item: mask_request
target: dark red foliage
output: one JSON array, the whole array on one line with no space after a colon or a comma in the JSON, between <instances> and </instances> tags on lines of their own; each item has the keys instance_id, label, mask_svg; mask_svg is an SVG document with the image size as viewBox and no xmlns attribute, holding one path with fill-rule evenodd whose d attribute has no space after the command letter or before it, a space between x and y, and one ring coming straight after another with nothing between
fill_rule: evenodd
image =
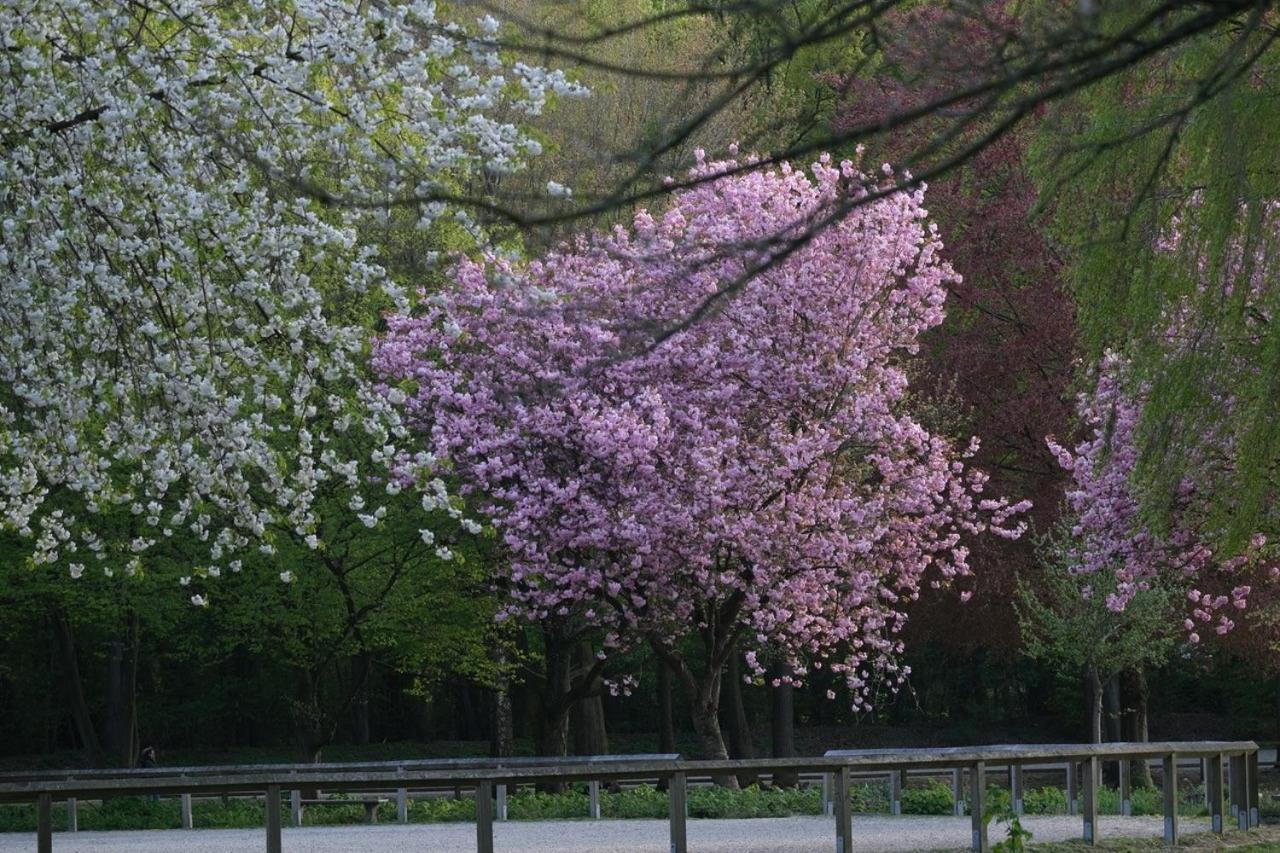
<instances>
[{"instance_id":1,"label":"dark red foliage","mask_svg":"<svg viewBox=\"0 0 1280 853\"><path fill-rule=\"evenodd\" d=\"M1058 514L1064 474L1046 449L1045 436L1070 434L1072 406L1069 397L1075 335L1073 302L1063 282L1062 264L1035 218L1036 188L1024 162L1026 133L1006 134L958 170L929 185L928 207L939 225L951 262L965 279L952 287L946 323L933 333L926 356L927 386L942 403L958 404L963 428L983 439L978 463L993 475L993 491L1034 501L1033 521L1045 531ZM891 20L879 36L886 60L877 76L830 81L842 94L843 102L833 123L836 132L880 121L887 115L925 103L974 79L1008 47L1013 26L999 14L999 4L986 4L985 18L953 15L935 8L917 10ZM908 629L914 641L931 639L1015 650L1019 642L1011 599L1017 574L1036 571L1032 541L984 543L975 548L976 592L970 604L960 608L952 597L934 596L921 600ZM941 114L877 141L866 156L897 163L929 146L938 145L934 161L954 151L985 128L972 126L959 138L943 141L952 117Z\"/></svg>"}]
</instances>

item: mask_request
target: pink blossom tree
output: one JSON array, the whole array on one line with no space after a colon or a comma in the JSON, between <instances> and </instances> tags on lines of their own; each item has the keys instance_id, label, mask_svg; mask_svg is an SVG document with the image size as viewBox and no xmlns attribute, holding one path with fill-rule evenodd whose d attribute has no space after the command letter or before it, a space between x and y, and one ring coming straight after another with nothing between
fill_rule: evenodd
<instances>
[{"instance_id":1,"label":"pink blossom tree","mask_svg":"<svg viewBox=\"0 0 1280 853\"><path fill-rule=\"evenodd\" d=\"M459 262L451 289L425 297L415 315L392 317L372 356L390 397L488 515L507 549L508 616L595 633L600 641L589 680L618 652L645 643L676 672L690 699L693 725L707 757L727 754L717 719L722 672L731 655L743 654L753 677L763 677L761 651L785 658L796 678L823 666L842 675L863 707L877 684L895 685L908 673L897 661L907 606L925 584L948 585L971 575L966 538L986 533L1017 537L1026 505L984 495L985 474L966 465L977 440L959 448L912 419L905 361L917 351L920 333L942 322L946 283L957 280L923 206L923 189L867 199L877 184L849 161L835 165L825 156L809 173L785 168L728 175L675 194L661 216L640 210L632 228L584 237L527 265L497 256ZM707 296L751 273L749 286L696 323L679 325ZM699 158L694 174L709 177L736 164ZM800 248L780 258L771 254L803 233ZM690 636L701 642L701 654L686 655ZM829 228L806 230L840 210Z\"/></svg>"},{"instance_id":2,"label":"pink blossom tree","mask_svg":"<svg viewBox=\"0 0 1280 853\"><path fill-rule=\"evenodd\" d=\"M1243 551L1230 556L1220 555L1213 545L1223 532L1212 530L1199 502L1205 483L1216 481L1212 470L1221 458L1194 467L1205 480L1185 475L1169 502L1164 526L1156 528L1143 516L1136 477L1142 437L1140 429L1145 401L1144 384L1133 378L1127 359L1109 350L1095 370L1092 388L1079 396L1078 411L1087 435L1072 449L1049 437L1048 446L1073 479L1065 498L1072 517L1070 555L1076 574L1113 573L1115 584L1108 583L1107 607L1121 613L1136 596L1161 581L1181 590L1190 604L1183 624L1192 643L1198 643L1202 627L1225 635L1235 626L1232 615L1247 608L1251 585L1231 582L1266 561L1266 537L1257 533Z\"/></svg>"}]
</instances>

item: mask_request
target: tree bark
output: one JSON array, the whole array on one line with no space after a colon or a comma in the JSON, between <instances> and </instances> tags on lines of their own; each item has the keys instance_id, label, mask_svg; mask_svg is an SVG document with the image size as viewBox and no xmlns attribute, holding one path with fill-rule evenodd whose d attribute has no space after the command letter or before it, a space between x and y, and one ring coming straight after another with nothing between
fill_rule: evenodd
<instances>
[{"instance_id":1,"label":"tree bark","mask_svg":"<svg viewBox=\"0 0 1280 853\"><path fill-rule=\"evenodd\" d=\"M573 732L574 750L576 755L606 755L610 751L603 702L603 678L597 674L586 687L587 695L573 704L571 712L571 727ZM595 658L591 644L583 642L574 647L575 669L578 678L588 678Z\"/></svg>"},{"instance_id":2,"label":"tree bark","mask_svg":"<svg viewBox=\"0 0 1280 853\"><path fill-rule=\"evenodd\" d=\"M659 739L659 752L666 754L676 753L676 742L674 722L674 693L670 668L664 660L659 657L657 661L658 671L658 686L660 710Z\"/></svg>"},{"instance_id":3,"label":"tree bark","mask_svg":"<svg viewBox=\"0 0 1280 853\"><path fill-rule=\"evenodd\" d=\"M352 706L352 723L355 742L360 745L368 745L371 741L371 727L368 677L363 682L358 686ZM371 655L367 652L362 652L357 655L352 667L353 673L365 668L371 667Z\"/></svg>"},{"instance_id":4,"label":"tree bark","mask_svg":"<svg viewBox=\"0 0 1280 853\"><path fill-rule=\"evenodd\" d=\"M772 681L782 679L790 675L790 667L784 662L779 661L770 668L771 728L771 738L772 754L775 758L795 757L794 729L794 687L786 681L780 681L776 687L772 685ZM797 787L799 780L798 773L788 771L774 774L774 785L778 787Z\"/></svg>"},{"instance_id":5,"label":"tree bark","mask_svg":"<svg viewBox=\"0 0 1280 853\"><path fill-rule=\"evenodd\" d=\"M1122 706L1119 675L1114 675L1104 683L1103 695L1104 716L1103 720L1104 736L1107 742L1120 742L1123 736L1122 721ZM1119 786L1119 763L1108 761L1102 763L1103 774L1106 784Z\"/></svg>"},{"instance_id":6,"label":"tree bark","mask_svg":"<svg viewBox=\"0 0 1280 853\"><path fill-rule=\"evenodd\" d=\"M1100 675L1095 665L1089 665L1086 672L1085 685L1086 706L1089 731L1089 743L1098 744L1102 742L1102 695L1103 691Z\"/></svg>"},{"instance_id":7,"label":"tree bark","mask_svg":"<svg viewBox=\"0 0 1280 853\"><path fill-rule=\"evenodd\" d=\"M64 682L67 687L71 713L86 761L89 766L96 766L101 759L101 747L84 694L83 682L80 674L73 630L65 612L58 610L51 615L64 673Z\"/></svg>"},{"instance_id":8,"label":"tree bark","mask_svg":"<svg viewBox=\"0 0 1280 853\"><path fill-rule=\"evenodd\" d=\"M1121 687L1123 694L1127 698L1125 710L1125 737L1129 742L1149 742L1148 711L1148 686L1144 668L1138 667L1123 674ZM1154 782L1147 760L1132 761L1130 770L1133 787L1154 787Z\"/></svg>"},{"instance_id":9,"label":"tree bark","mask_svg":"<svg viewBox=\"0 0 1280 853\"><path fill-rule=\"evenodd\" d=\"M507 670L508 656L505 646L499 641L492 649L491 656L496 666L497 673L493 692L491 744L491 757L510 757L514 752L514 719L510 683L510 676Z\"/></svg>"},{"instance_id":10,"label":"tree bark","mask_svg":"<svg viewBox=\"0 0 1280 853\"><path fill-rule=\"evenodd\" d=\"M137 614L129 614L124 637L114 638L109 645L104 728L104 744L114 764L124 767L134 767L138 753L136 730L136 684L140 623Z\"/></svg>"},{"instance_id":11,"label":"tree bark","mask_svg":"<svg viewBox=\"0 0 1280 853\"><path fill-rule=\"evenodd\" d=\"M738 654L732 654L726 664L727 697L726 719L729 736L729 756L734 759L751 759L755 757L754 745L743 699L741 665ZM738 782L741 787L747 787L758 782L756 775L751 773L738 774Z\"/></svg>"}]
</instances>

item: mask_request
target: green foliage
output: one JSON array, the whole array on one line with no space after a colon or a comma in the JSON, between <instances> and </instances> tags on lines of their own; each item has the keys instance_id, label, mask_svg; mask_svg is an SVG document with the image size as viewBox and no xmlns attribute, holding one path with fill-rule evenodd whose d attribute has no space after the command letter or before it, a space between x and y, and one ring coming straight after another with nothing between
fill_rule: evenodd
<instances>
[{"instance_id":1,"label":"green foliage","mask_svg":"<svg viewBox=\"0 0 1280 853\"><path fill-rule=\"evenodd\" d=\"M1059 815L1068 813L1068 803L1066 794L1062 789L1054 787L1043 787L1043 788L1024 791L1023 803L1025 813L1033 815Z\"/></svg>"},{"instance_id":2,"label":"green foliage","mask_svg":"<svg viewBox=\"0 0 1280 853\"><path fill-rule=\"evenodd\" d=\"M1185 476L1200 474L1205 528L1228 550L1238 550L1255 530L1274 534L1278 521L1275 498L1280 487L1280 420L1274 417L1280 371L1280 323L1274 323L1280 292L1274 285L1280 253L1280 229L1268 204L1280 198L1280 172L1275 169L1274 140L1280 128L1280 107L1270 85L1280 67L1269 11L1241 15L1235 25L1193 38L1070 99L1042 126L1032 162L1050 209L1053 233L1062 244L1077 303L1082 342L1093 358L1110 346L1132 356L1136 378L1150 389L1141 427L1141 455L1137 475L1148 522L1160 530ZM1153 10L1156 0L1099 5L1098 27L1112 31ZM1233 458L1207 481L1202 468L1226 447ZM1176 343L1166 337L1174 310L1180 314ZM1177 233L1176 248L1160 241Z\"/></svg>"},{"instance_id":3,"label":"green foliage","mask_svg":"<svg viewBox=\"0 0 1280 853\"><path fill-rule=\"evenodd\" d=\"M1022 826L1018 815L1011 812L998 816L997 823L1008 823L1007 839L993 845L992 850L1007 853L1021 853L1026 849L1025 845L1033 838L1033 834Z\"/></svg>"},{"instance_id":4,"label":"green foliage","mask_svg":"<svg viewBox=\"0 0 1280 853\"><path fill-rule=\"evenodd\" d=\"M1102 683L1122 671L1165 663L1172 652L1176 636L1176 598L1172 590L1156 585L1137 594L1119 614L1108 608L1106 599L1118 582L1113 572L1103 571L1087 575L1073 574L1072 537L1068 521L1057 526L1054 535L1039 542L1038 554L1043 568L1033 583L1020 578L1014 602L1028 655L1050 666L1062 678L1078 678L1083 671L1095 674Z\"/></svg>"},{"instance_id":5,"label":"green foliage","mask_svg":"<svg viewBox=\"0 0 1280 853\"><path fill-rule=\"evenodd\" d=\"M953 815L952 789L950 785L935 780L922 787L907 787L902 790L902 810L904 814L915 815Z\"/></svg>"}]
</instances>

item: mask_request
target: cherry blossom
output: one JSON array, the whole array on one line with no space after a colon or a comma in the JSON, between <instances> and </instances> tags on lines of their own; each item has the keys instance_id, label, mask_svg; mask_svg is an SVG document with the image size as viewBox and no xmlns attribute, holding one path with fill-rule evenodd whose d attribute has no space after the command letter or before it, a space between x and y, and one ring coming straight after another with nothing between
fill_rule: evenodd
<instances>
[{"instance_id":1,"label":"cherry blossom","mask_svg":"<svg viewBox=\"0 0 1280 853\"><path fill-rule=\"evenodd\" d=\"M758 272L741 293L704 318L654 344L709 295L764 263L775 250L849 198L861 198L886 179L824 157L808 173L786 167L713 178L737 162L709 162L700 155L692 177L710 180L674 194L665 212L638 211L631 227L585 236L527 264L499 254L458 262L450 289L426 295L413 312L391 316L372 356L389 398L404 399L405 418L493 521L507 550L508 615L537 621L581 617L602 632L604 656L643 642L672 657L682 636L700 632L710 645L706 671L689 682L718 702L719 666L735 648L754 650L745 659L758 678L765 670L754 649L784 650L797 679L824 660L866 702L875 674L900 679L898 634L923 583L949 584L971 574L966 540L982 533L1019 537L1026 506L984 494L986 475L965 465L977 442L958 447L912 418L906 363L918 350L920 334L943 320L946 285L958 276L941 257L942 243L923 206L923 191L897 192L850 208L784 259Z\"/></svg>"},{"instance_id":2,"label":"cherry blossom","mask_svg":"<svg viewBox=\"0 0 1280 853\"><path fill-rule=\"evenodd\" d=\"M416 0L356 3L339 0L181 0L159 4L113 0L13 0L0 7L0 245L5 291L0 317L0 521L30 539L36 564L75 559L136 575L158 542L197 541L214 567L253 544L269 551L273 526L304 536L317 548L315 498L320 489L348 490L376 525L389 461L402 461L403 428L392 405L371 390L366 357L370 329L380 307L408 304L356 229L390 203L411 200L424 228L441 216L466 217L445 203L450 182L472 168L510 172L539 147L510 120L539 111L552 93L580 94L562 73L504 62L488 39L498 24L488 17L471 30L441 18L436 3ZM426 458L419 467L438 493L435 509L453 507Z\"/></svg>"}]
</instances>

